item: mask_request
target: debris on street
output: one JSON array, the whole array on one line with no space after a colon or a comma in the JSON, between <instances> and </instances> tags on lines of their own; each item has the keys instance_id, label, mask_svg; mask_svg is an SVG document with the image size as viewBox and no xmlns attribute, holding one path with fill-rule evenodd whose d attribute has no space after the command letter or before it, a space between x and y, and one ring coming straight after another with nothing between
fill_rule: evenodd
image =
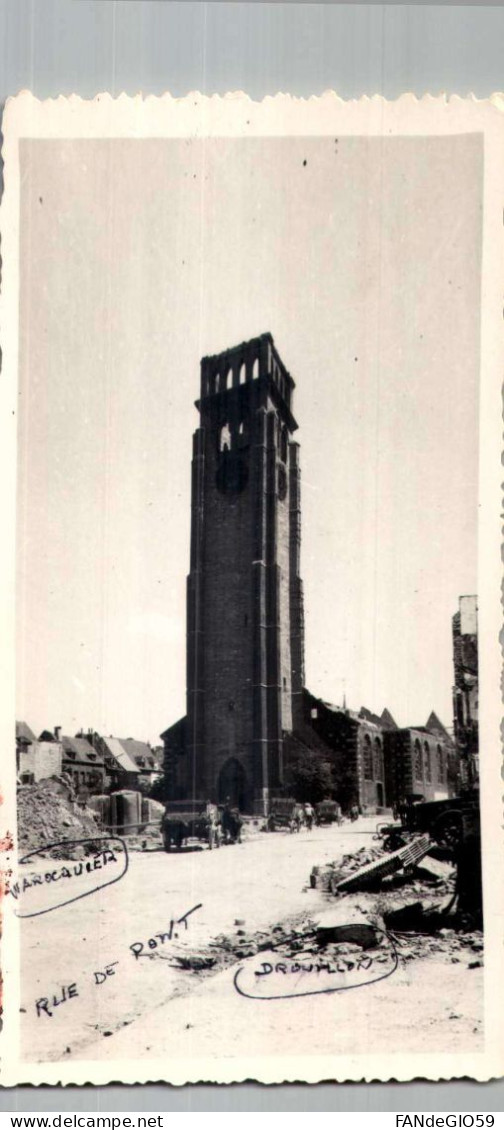
<instances>
[{"instance_id":1,"label":"debris on street","mask_svg":"<svg viewBox=\"0 0 504 1130\"><path fill-rule=\"evenodd\" d=\"M420 861L428 853L431 843L429 835L422 835L414 838L406 845L391 853L385 853L378 859L365 865L339 881L334 888L334 893L366 888L393 874L397 871L404 870L411 867Z\"/></svg>"},{"instance_id":2,"label":"debris on street","mask_svg":"<svg viewBox=\"0 0 504 1130\"><path fill-rule=\"evenodd\" d=\"M325 921L327 939L364 944L380 928L394 939L400 959L407 961L434 953L445 956L452 962L465 961L469 970L482 966L483 943L481 927L481 893L476 877L478 870L478 854L473 840L454 845L450 853L452 859L438 858L440 851L428 834L411 835L403 847L388 852L384 844L362 849L323 866L313 866L310 876L310 887L318 889L331 897L331 909ZM317 936L318 940L324 937L324 922Z\"/></svg>"},{"instance_id":3,"label":"debris on street","mask_svg":"<svg viewBox=\"0 0 504 1130\"><path fill-rule=\"evenodd\" d=\"M91 809L80 805L77 801L77 795L69 777L55 776L40 781L36 784L19 786L17 795L18 829L18 847L20 856L31 851L43 849L45 844L49 845L65 841L72 841L88 839L90 843L82 845L82 855L92 853L98 848L90 841L106 834L101 828L95 812ZM50 855L54 858L65 858L65 847L51 848ZM77 859L77 849L73 849L72 856Z\"/></svg>"}]
</instances>

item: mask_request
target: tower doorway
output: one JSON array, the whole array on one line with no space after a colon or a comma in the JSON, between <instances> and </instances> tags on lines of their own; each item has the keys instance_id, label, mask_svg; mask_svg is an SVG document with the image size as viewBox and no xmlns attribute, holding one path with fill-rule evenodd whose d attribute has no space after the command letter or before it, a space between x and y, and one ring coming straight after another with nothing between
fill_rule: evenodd
<instances>
[{"instance_id":1,"label":"tower doorway","mask_svg":"<svg viewBox=\"0 0 504 1130\"><path fill-rule=\"evenodd\" d=\"M247 797L246 775L242 765L236 758L229 758L221 768L218 779L218 800L221 805L228 800L232 807L238 807L241 812L246 811Z\"/></svg>"}]
</instances>

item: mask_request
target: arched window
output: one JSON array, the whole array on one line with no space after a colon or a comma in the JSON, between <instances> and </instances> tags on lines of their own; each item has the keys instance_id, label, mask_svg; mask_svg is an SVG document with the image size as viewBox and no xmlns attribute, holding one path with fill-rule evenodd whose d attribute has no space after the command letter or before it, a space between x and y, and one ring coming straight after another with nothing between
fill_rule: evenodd
<instances>
[{"instance_id":1,"label":"arched window","mask_svg":"<svg viewBox=\"0 0 504 1130\"><path fill-rule=\"evenodd\" d=\"M374 780L383 781L383 753L380 739L377 736L374 743Z\"/></svg>"},{"instance_id":2,"label":"arched window","mask_svg":"<svg viewBox=\"0 0 504 1130\"><path fill-rule=\"evenodd\" d=\"M423 782L422 759L422 752L420 742L417 738L414 744L414 776L416 781Z\"/></svg>"},{"instance_id":3,"label":"arched window","mask_svg":"<svg viewBox=\"0 0 504 1130\"><path fill-rule=\"evenodd\" d=\"M252 371L252 379L255 379L259 377L259 360L257 357L254 361Z\"/></svg>"},{"instance_id":4,"label":"arched window","mask_svg":"<svg viewBox=\"0 0 504 1130\"><path fill-rule=\"evenodd\" d=\"M227 421L221 428L219 434L219 451L231 451L231 433Z\"/></svg>"},{"instance_id":5,"label":"arched window","mask_svg":"<svg viewBox=\"0 0 504 1130\"><path fill-rule=\"evenodd\" d=\"M438 782L443 783L445 779L445 768L443 752L441 745L438 744L436 748L437 760L437 776Z\"/></svg>"},{"instance_id":6,"label":"arched window","mask_svg":"<svg viewBox=\"0 0 504 1130\"><path fill-rule=\"evenodd\" d=\"M280 441L280 455L281 459L285 464L287 461L288 437L287 429L284 425L281 430Z\"/></svg>"},{"instance_id":7,"label":"arched window","mask_svg":"<svg viewBox=\"0 0 504 1130\"><path fill-rule=\"evenodd\" d=\"M240 367L239 372L239 383L243 385L246 381L246 367L245 362L243 362Z\"/></svg>"},{"instance_id":8,"label":"arched window","mask_svg":"<svg viewBox=\"0 0 504 1130\"><path fill-rule=\"evenodd\" d=\"M425 778L426 782L432 782L432 768L430 747L426 741L424 744L424 756Z\"/></svg>"},{"instance_id":9,"label":"arched window","mask_svg":"<svg viewBox=\"0 0 504 1130\"><path fill-rule=\"evenodd\" d=\"M363 755L364 776L366 780L373 780L373 767L372 746L369 734L365 734L364 738Z\"/></svg>"}]
</instances>

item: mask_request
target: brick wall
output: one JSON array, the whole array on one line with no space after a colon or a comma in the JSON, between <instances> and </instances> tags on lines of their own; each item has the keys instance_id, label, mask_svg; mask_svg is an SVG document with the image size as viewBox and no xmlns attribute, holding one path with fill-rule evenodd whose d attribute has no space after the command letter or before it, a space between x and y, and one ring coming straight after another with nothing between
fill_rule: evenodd
<instances>
[{"instance_id":1,"label":"brick wall","mask_svg":"<svg viewBox=\"0 0 504 1130\"><path fill-rule=\"evenodd\" d=\"M407 796L414 794L423 795L426 800L445 799L454 793L454 783L450 775L450 760L453 756L453 747L440 736L409 728L386 732L385 749L387 791L391 805L403 803Z\"/></svg>"},{"instance_id":2,"label":"brick wall","mask_svg":"<svg viewBox=\"0 0 504 1130\"><path fill-rule=\"evenodd\" d=\"M238 386L235 372L232 386L221 390L222 371L228 365L231 354L202 368L202 389L216 389L200 407L202 425L195 434L193 449L191 547L191 570L188 578L187 669L187 727L188 773L198 794L222 800L221 770L235 758L245 776L246 807L259 806L264 788L279 788L283 782L282 732L292 728L292 675L291 628L292 608L300 608L300 590L292 582L292 565L300 554L292 555L288 426L296 426L269 376ZM300 626L296 627L297 652L302 648ZM277 367L277 381L285 384L285 375ZM297 658L296 678L300 679L302 664Z\"/></svg>"}]
</instances>

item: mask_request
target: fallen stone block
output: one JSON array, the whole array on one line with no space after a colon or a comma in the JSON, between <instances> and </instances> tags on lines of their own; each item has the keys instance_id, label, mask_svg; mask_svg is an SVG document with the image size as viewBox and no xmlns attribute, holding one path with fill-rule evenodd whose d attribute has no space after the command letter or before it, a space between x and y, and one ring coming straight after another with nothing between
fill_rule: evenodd
<instances>
[{"instance_id":1,"label":"fallen stone block","mask_svg":"<svg viewBox=\"0 0 504 1130\"><path fill-rule=\"evenodd\" d=\"M454 876L454 868L452 864L435 858L428 854L414 867L414 876L426 880L431 880L446 881L450 879Z\"/></svg>"},{"instance_id":2,"label":"fallen stone block","mask_svg":"<svg viewBox=\"0 0 504 1130\"><path fill-rule=\"evenodd\" d=\"M438 905L430 906L420 901L416 901L409 904L389 909L384 915L385 927L392 931L423 934L437 934L446 920L446 916L444 912Z\"/></svg>"},{"instance_id":3,"label":"fallen stone block","mask_svg":"<svg viewBox=\"0 0 504 1130\"><path fill-rule=\"evenodd\" d=\"M359 907L351 899L345 899L319 917L314 923L316 941L319 946L324 946L331 943L344 944L356 944L365 950L379 945L384 937L385 928L384 923L375 916L371 919L366 918Z\"/></svg>"},{"instance_id":4,"label":"fallen stone block","mask_svg":"<svg viewBox=\"0 0 504 1130\"><path fill-rule=\"evenodd\" d=\"M310 874L310 887L313 889L319 889L325 891L329 891L331 888L331 880L334 875L334 866L330 864L325 866L314 865Z\"/></svg>"}]
</instances>

